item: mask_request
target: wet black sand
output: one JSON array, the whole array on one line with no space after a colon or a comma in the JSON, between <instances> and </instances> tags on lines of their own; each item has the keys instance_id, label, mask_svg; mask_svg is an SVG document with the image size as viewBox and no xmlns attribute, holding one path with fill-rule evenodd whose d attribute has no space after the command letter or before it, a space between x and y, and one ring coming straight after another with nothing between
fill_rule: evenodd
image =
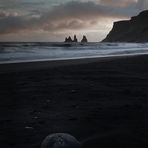
<instances>
[{"instance_id":1,"label":"wet black sand","mask_svg":"<svg viewBox=\"0 0 148 148\"><path fill-rule=\"evenodd\" d=\"M5 148L39 148L44 137L51 133L60 132L69 133L76 137L79 141L85 141L84 147L92 147L92 145L100 145L100 147L110 147L116 144L120 148L120 141L126 145L133 146L141 148L146 147L148 139L148 55L140 55L142 56L137 56L117 58L105 59L86 63L80 62L74 65L71 64L39 68L27 68L23 71L18 70L0 74L0 147Z\"/></svg>"}]
</instances>

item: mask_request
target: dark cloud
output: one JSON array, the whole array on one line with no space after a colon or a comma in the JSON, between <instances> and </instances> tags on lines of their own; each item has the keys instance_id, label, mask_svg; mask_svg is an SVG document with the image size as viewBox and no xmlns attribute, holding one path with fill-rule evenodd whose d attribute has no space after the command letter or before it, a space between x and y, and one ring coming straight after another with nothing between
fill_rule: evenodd
<instances>
[{"instance_id":1,"label":"dark cloud","mask_svg":"<svg viewBox=\"0 0 148 148\"><path fill-rule=\"evenodd\" d=\"M124 7L129 5L132 4L136 3L136 0L100 0L101 3L106 5L107 3L107 5L116 6L120 6Z\"/></svg>"},{"instance_id":2,"label":"dark cloud","mask_svg":"<svg viewBox=\"0 0 148 148\"><path fill-rule=\"evenodd\" d=\"M120 7L123 9L124 9L124 11L128 10L128 11L132 10L130 11L141 11L147 9L148 9L148 1L146 0L100 0L100 1L102 4L111 6ZM132 16L132 13L131 14Z\"/></svg>"},{"instance_id":3,"label":"dark cloud","mask_svg":"<svg viewBox=\"0 0 148 148\"><path fill-rule=\"evenodd\" d=\"M130 2L126 0L102 0L101 3L89 2L83 2L73 1L58 5L53 7L47 12L38 13L38 11L29 15L17 15L17 13L12 13L1 11L0 14L0 34L4 34L20 32L27 31L43 30L47 31L52 32L65 29L75 29L77 30L83 28L87 28L91 27L101 21L105 18L124 17L128 17L138 13L141 10L145 8L148 4L146 0L139 0L137 3L135 0L131 0ZM117 5L112 5L113 3Z\"/></svg>"}]
</instances>

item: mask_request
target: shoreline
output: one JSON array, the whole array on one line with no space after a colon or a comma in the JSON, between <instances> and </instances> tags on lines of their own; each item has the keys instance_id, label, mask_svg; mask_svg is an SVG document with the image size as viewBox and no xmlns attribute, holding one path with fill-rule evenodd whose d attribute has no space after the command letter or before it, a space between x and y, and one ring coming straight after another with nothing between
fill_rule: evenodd
<instances>
[{"instance_id":1,"label":"shoreline","mask_svg":"<svg viewBox=\"0 0 148 148\"><path fill-rule=\"evenodd\" d=\"M2 147L25 148L40 148L40 145L46 136L53 133L69 133L85 144L83 148L100 147L111 147L123 147L123 145L139 148L148 146L148 75L148 55L142 55L140 56L124 57L104 59L95 59L78 61L73 64L65 62L65 66L60 61L58 66L56 62L49 68L49 61L43 68L41 64L30 65L30 67L19 64L14 71L7 71L7 73L0 73L0 97L1 101L0 106L0 127L1 135L0 142Z\"/></svg>"},{"instance_id":2,"label":"shoreline","mask_svg":"<svg viewBox=\"0 0 148 148\"><path fill-rule=\"evenodd\" d=\"M54 68L62 66L67 66L74 65L85 64L99 62L103 62L110 61L118 59L130 58L140 56L147 56L148 54L144 53L146 54L131 54L119 55L103 56L97 57L99 56L87 57L76 58L64 59L59 59L47 60L49 59L41 60L26 61L14 62L6 62L0 63L0 73L18 72L25 71L45 69L50 68Z\"/></svg>"}]
</instances>

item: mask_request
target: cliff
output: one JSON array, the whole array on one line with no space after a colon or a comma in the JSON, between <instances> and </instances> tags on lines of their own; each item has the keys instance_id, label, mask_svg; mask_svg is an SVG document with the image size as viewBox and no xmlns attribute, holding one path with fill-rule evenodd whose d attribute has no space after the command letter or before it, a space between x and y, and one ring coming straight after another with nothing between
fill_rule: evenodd
<instances>
[{"instance_id":1,"label":"cliff","mask_svg":"<svg viewBox=\"0 0 148 148\"><path fill-rule=\"evenodd\" d=\"M104 38L103 42L148 42L148 14L148 10L142 12L137 16L132 17L130 20L121 21L117 22L115 22L112 29L105 39Z\"/></svg>"}]
</instances>

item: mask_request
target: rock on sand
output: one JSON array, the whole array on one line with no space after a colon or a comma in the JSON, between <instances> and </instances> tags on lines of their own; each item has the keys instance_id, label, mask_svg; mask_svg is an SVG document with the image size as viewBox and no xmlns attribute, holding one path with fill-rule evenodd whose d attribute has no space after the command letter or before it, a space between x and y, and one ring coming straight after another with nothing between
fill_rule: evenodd
<instances>
[{"instance_id":1,"label":"rock on sand","mask_svg":"<svg viewBox=\"0 0 148 148\"><path fill-rule=\"evenodd\" d=\"M46 137L43 141L41 145L41 148L80 148L81 146L78 140L74 137L68 134L64 133L54 133L56 134L52 134Z\"/></svg>"}]
</instances>

